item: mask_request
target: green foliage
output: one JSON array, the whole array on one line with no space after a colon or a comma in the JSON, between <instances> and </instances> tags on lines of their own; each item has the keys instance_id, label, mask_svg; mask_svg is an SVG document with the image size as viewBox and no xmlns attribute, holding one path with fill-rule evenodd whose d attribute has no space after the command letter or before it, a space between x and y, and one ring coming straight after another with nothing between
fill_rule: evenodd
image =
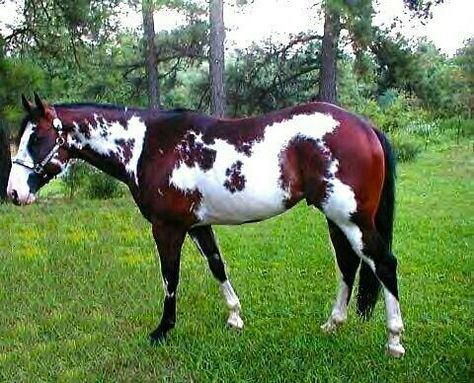
<instances>
[{"instance_id":1,"label":"green foliage","mask_svg":"<svg viewBox=\"0 0 474 383\"><path fill-rule=\"evenodd\" d=\"M347 107L359 114L368 118L374 122L376 126L388 133L405 132L409 132L415 124L423 124L429 121L429 115L421 108L416 105L416 100L394 89L389 89L376 100L372 99L364 99L362 96L357 99L352 99ZM346 95L343 99L348 99Z\"/></svg>"},{"instance_id":2,"label":"green foliage","mask_svg":"<svg viewBox=\"0 0 474 383\"><path fill-rule=\"evenodd\" d=\"M73 198L77 193L80 190L84 188L87 181L87 176L90 172L90 166L83 162L84 161L72 161L64 173L60 178L61 183L65 191L65 193L69 198Z\"/></svg>"},{"instance_id":3,"label":"green foliage","mask_svg":"<svg viewBox=\"0 0 474 383\"><path fill-rule=\"evenodd\" d=\"M320 46L319 36L301 34L292 38L288 44L273 44L270 40L260 46L255 45L245 50L239 52L227 62L226 75L226 80L228 111L231 116L253 115L308 101L315 96L317 88L315 82L316 74L319 67L317 56Z\"/></svg>"},{"instance_id":4,"label":"green foliage","mask_svg":"<svg viewBox=\"0 0 474 383\"><path fill-rule=\"evenodd\" d=\"M451 140L456 140L458 143L463 137L470 139L474 138L474 119L465 119L458 116L439 120L438 123L440 135L448 138Z\"/></svg>"},{"instance_id":5,"label":"green foliage","mask_svg":"<svg viewBox=\"0 0 474 383\"><path fill-rule=\"evenodd\" d=\"M463 106L464 111L469 117L473 117L474 107L474 37L472 37L466 41L464 46L457 52L454 62L457 66L458 70L454 72L453 76L456 81L456 85L458 86L458 90L455 94L457 95L459 104Z\"/></svg>"},{"instance_id":6,"label":"green foliage","mask_svg":"<svg viewBox=\"0 0 474 383\"><path fill-rule=\"evenodd\" d=\"M409 42L403 36L397 35L394 39L388 31L379 30L370 48L374 54L377 65L377 77L379 93L383 93L386 90L391 88L411 91L411 84L416 80L418 67L415 55L412 52Z\"/></svg>"},{"instance_id":7,"label":"green foliage","mask_svg":"<svg viewBox=\"0 0 474 383\"><path fill-rule=\"evenodd\" d=\"M421 145L417 142L412 139L406 137L402 138L404 136L395 136L392 140L395 156L399 162L410 162L415 160L417 156L421 153L422 149Z\"/></svg>"},{"instance_id":8,"label":"green foliage","mask_svg":"<svg viewBox=\"0 0 474 383\"><path fill-rule=\"evenodd\" d=\"M424 40L419 40L414 43L401 36L391 37L388 32L379 30L376 39L371 47L377 64L377 70L378 96L390 89L397 89L411 95L417 99L421 105L435 117L444 117L455 116L459 114L469 115L473 108L473 98L474 80L469 68L470 56L474 57L469 48L468 40L464 49L459 51L457 58L449 58L444 55L431 43Z\"/></svg>"},{"instance_id":9,"label":"green foliage","mask_svg":"<svg viewBox=\"0 0 474 383\"><path fill-rule=\"evenodd\" d=\"M364 91L359 87L351 86L351 76L343 75L342 80L349 80L349 86L341 86L341 101L347 102L346 107L368 118L379 128L390 134L399 160L405 162L415 160L421 152L431 146L443 147L454 142L458 142L464 137L471 137L474 131L474 121L457 117L435 119L431 114L421 107L418 100L394 89L389 89L379 96L377 100L363 97Z\"/></svg>"},{"instance_id":10,"label":"green foliage","mask_svg":"<svg viewBox=\"0 0 474 383\"><path fill-rule=\"evenodd\" d=\"M23 109L21 105L21 93L29 94L32 89L37 89L42 87L44 83L44 73L40 67L35 64L30 60L8 57L4 55L3 41L0 36L0 120L4 121L3 127L7 130L11 130L18 125L23 115Z\"/></svg>"},{"instance_id":11,"label":"green foliage","mask_svg":"<svg viewBox=\"0 0 474 383\"><path fill-rule=\"evenodd\" d=\"M75 3L44 0L40 8L29 0L25 9L27 28L10 37L0 59L0 117L17 130L22 113L19 100L21 93L31 94L34 89L51 102L91 101L140 106L147 105L145 76L140 32L118 30L119 0L82 0ZM355 57L340 53L338 60L338 88L340 104L373 120L376 125L393 135L402 133L406 142L411 134L422 148L442 141L442 129L424 129L435 121L461 116L468 118L472 115L474 79L473 39L469 40L453 59L446 58L428 41L411 41L371 27L373 10L371 1L334 0L327 3L340 13L343 26L349 32ZM254 115L312 100L319 89L316 79L319 70L320 36L312 34L300 34L292 37L288 43L266 42L232 54L227 59L226 68L227 109L230 116ZM158 0L154 5L174 9L186 16L187 24L172 31L162 31L157 34L158 57L162 103L165 108L182 106L207 112L209 104L209 88L207 58L208 40L208 23L203 18L207 11L206 3L183 0ZM460 137L467 129L460 128L451 136ZM138 10L140 1L129 1ZM413 7L414 11L423 9L421 3Z\"/></svg>"},{"instance_id":12,"label":"green foliage","mask_svg":"<svg viewBox=\"0 0 474 383\"><path fill-rule=\"evenodd\" d=\"M91 199L107 199L111 198L118 197L122 194L122 190L118 181L114 178L106 174L94 169L88 174L87 181L85 191L87 197Z\"/></svg>"},{"instance_id":13,"label":"green foliage","mask_svg":"<svg viewBox=\"0 0 474 383\"><path fill-rule=\"evenodd\" d=\"M123 195L124 189L118 180L94 168L82 161L77 161L69 166L65 174L60 178L66 195L71 198L78 194L79 194L89 199L103 199L116 198Z\"/></svg>"}]
</instances>

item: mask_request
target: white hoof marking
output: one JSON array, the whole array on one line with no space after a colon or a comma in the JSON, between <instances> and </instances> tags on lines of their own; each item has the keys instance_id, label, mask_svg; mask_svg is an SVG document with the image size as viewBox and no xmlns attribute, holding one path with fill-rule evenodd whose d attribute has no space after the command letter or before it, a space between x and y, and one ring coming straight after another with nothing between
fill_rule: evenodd
<instances>
[{"instance_id":1,"label":"white hoof marking","mask_svg":"<svg viewBox=\"0 0 474 383\"><path fill-rule=\"evenodd\" d=\"M326 333L334 333L338 326L338 324L332 320L332 318L327 321L327 322L320 326L321 330Z\"/></svg>"},{"instance_id":2,"label":"white hoof marking","mask_svg":"<svg viewBox=\"0 0 474 383\"><path fill-rule=\"evenodd\" d=\"M387 345L387 352L392 356L396 357L400 357L404 356L405 352L404 348L400 342L400 335L394 334L389 334L389 337Z\"/></svg>"},{"instance_id":3,"label":"white hoof marking","mask_svg":"<svg viewBox=\"0 0 474 383\"><path fill-rule=\"evenodd\" d=\"M238 312L231 312L227 321L227 324L232 328L241 330L244 326L244 323L240 316Z\"/></svg>"},{"instance_id":4,"label":"white hoof marking","mask_svg":"<svg viewBox=\"0 0 474 383\"><path fill-rule=\"evenodd\" d=\"M387 350L388 354L394 357L403 357L405 353L405 350L403 346L399 343L395 344L389 344L391 343L387 344Z\"/></svg>"}]
</instances>

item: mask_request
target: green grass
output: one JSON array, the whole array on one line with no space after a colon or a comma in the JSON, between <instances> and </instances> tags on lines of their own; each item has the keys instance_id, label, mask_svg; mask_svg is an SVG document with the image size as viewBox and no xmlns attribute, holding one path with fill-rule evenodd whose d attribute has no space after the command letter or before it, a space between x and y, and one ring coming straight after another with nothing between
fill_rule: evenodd
<instances>
[{"instance_id":1,"label":"green grass","mask_svg":"<svg viewBox=\"0 0 474 383\"><path fill-rule=\"evenodd\" d=\"M433 150L421 154L419 160L399 167L397 221L394 246L400 262L401 303L406 327L404 342L408 354L400 361L384 355L386 336L383 305L379 301L373 320L366 322L359 321L352 304L348 323L332 336L324 335L318 327L326 320L335 297L336 275L323 217L302 204L288 213L266 222L238 227L217 227L217 233L233 284L241 299L246 327L242 332L229 331L225 326L227 311L217 285L203 261L188 239L184 248L178 304L178 323L165 346L151 348L146 338L161 316L162 284L149 227L129 198L102 201L45 199L38 204L20 209L10 205L0 205L0 382L71 381L281 382L388 382L466 382L472 379L473 335L472 253L473 245L474 158L471 147L467 146L437 152Z\"/></svg>"}]
</instances>

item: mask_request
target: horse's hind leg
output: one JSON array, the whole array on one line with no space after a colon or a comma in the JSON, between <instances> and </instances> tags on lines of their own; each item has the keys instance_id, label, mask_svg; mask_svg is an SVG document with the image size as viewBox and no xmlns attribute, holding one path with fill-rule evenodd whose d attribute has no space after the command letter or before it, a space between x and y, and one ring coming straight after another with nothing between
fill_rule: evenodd
<instances>
[{"instance_id":1,"label":"horse's hind leg","mask_svg":"<svg viewBox=\"0 0 474 383\"><path fill-rule=\"evenodd\" d=\"M347 307L350 300L355 276L360 263L360 258L353 250L351 245L342 231L335 223L328 219L328 225L330 237L333 247L339 272L339 285L335 303L327 322L321 326L322 330L326 332L332 332L347 319Z\"/></svg>"},{"instance_id":2,"label":"horse's hind leg","mask_svg":"<svg viewBox=\"0 0 474 383\"><path fill-rule=\"evenodd\" d=\"M195 243L200 252L207 260L211 271L214 277L219 281L222 292L230 312L227 322L229 326L239 329L243 328L244 323L240 316L240 301L227 277L224 264L211 226L200 226L189 230L189 234Z\"/></svg>"},{"instance_id":3,"label":"horse's hind leg","mask_svg":"<svg viewBox=\"0 0 474 383\"><path fill-rule=\"evenodd\" d=\"M369 265L383 286L386 308L387 324L389 335L387 346L389 353L394 356L401 356L406 352L400 342L400 336L403 329L403 324L399 305L397 277L396 273L397 261L375 228L369 228L356 224L349 219L345 220L342 219L336 222L340 229L346 236L356 254L365 262Z\"/></svg>"},{"instance_id":4,"label":"horse's hind leg","mask_svg":"<svg viewBox=\"0 0 474 383\"><path fill-rule=\"evenodd\" d=\"M404 328L399 303L398 286L396 270L397 268L397 260L379 234L375 229L362 230L362 237L364 244L363 252L367 258L367 262L383 285L386 311L387 324L389 335L387 346L389 353L394 356L404 356L405 350L400 342L400 337Z\"/></svg>"}]
</instances>

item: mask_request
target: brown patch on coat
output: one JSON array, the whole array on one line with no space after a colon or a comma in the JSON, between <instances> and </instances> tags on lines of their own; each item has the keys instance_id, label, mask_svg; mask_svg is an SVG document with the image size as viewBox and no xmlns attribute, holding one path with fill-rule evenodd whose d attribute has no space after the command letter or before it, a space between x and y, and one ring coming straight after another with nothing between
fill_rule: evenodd
<instances>
[{"instance_id":1,"label":"brown patch on coat","mask_svg":"<svg viewBox=\"0 0 474 383\"><path fill-rule=\"evenodd\" d=\"M85 137L86 139L90 139L91 138L90 125L88 124L79 124L79 130L78 128L79 133Z\"/></svg>"},{"instance_id":2,"label":"brown patch on coat","mask_svg":"<svg viewBox=\"0 0 474 383\"><path fill-rule=\"evenodd\" d=\"M241 172L241 170L243 163L239 160L231 165L231 167L226 169L226 177L228 177L224 183L223 186L231 192L232 194L238 191L242 191L245 187L246 180L244 175Z\"/></svg>"},{"instance_id":3,"label":"brown patch on coat","mask_svg":"<svg viewBox=\"0 0 474 383\"><path fill-rule=\"evenodd\" d=\"M330 153L324 150L320 144L319 140L310 139L303 137L297 137L291 141L286 149L280 154L280 164L281 172L280 181L281 187L289 193L289 197L284 204L289 208L305 197L308 204L321 208L324 199L326 194L327 186L328 167L330 163Z\"/></svg>"},{"instance_id":4,"label":"brown patch on coat","mask_svg":"<svg viewBox=\"0 0 474 383\"><path fill-rule=\"evenodd\" d=\"M133 151L135 143L134 139L123 140L125 139L119 139L114 141L117 145L119 149L119 151L123 157L124 161L124 165L127 165L130 161L133 156Z\"/></svg>"},{"instance_id":5,"label":"brown patch on coat","mask_svg":"<svg viewBox=\"0 0 474 383\"><path fill-rule=\"evenodd\" d=\"M188 132L182 142L177 146L178 154L180 161L184 162L188 167L193 167L194 165L198 165L198 167L204 171L211 169L215 161L216 155L216 151L207 147L201 142L196 142L196 135L192 132Z\"/></svg>"}]
</instances>

